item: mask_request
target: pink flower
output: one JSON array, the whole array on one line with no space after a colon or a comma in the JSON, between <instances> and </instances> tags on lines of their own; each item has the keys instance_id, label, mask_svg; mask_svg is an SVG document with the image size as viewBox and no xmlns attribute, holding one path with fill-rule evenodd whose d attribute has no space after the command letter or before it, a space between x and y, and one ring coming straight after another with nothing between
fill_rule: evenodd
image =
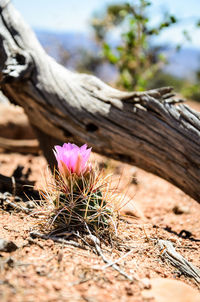
<instances>
[{"instance_id":1,"label":"pink flower","mask_svg":"<svg viewBox=\"0 0 200 302\"><path fill-rule=\"evenodd\" d=\"M89 158L91 150L91 148L87 149L87 145L85 143L83 146L79 147L77 145L69 143L65 143L62 147L57 145L53 151L55 155L58 165L59 172L65 175L69 175L69 173L74 173L78 175L78 176L82 175L90 170L90 166L87 162Z\"/></svg>"}]
</instances>

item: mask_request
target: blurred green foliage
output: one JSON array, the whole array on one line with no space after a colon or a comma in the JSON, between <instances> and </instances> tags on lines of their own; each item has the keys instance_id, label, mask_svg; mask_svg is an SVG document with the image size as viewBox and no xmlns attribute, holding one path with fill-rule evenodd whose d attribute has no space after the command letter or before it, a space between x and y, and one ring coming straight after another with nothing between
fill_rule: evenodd
<instances>
[{"instance_id":1,"label":"blurred green foliage","mask_svg":"<svg viewBox=\"0 0 200 302\"><path fill-rule=\"evenodd\" d=\"M176 91L180 91L183 89L185 82L182 78L177 78L177 77L167 73L162 72L164 71L160 71L155 74L154 78L150 80L147 86L147 89L152 89L161 87L170 86L174 87Z\"/></svg>"},{"instance_id":2,"label":"blurred green foliage","mask_svg":"<svg viewBox=\"0 0 200 302\"><path fill-rule=\"evenodd\" d=\"M117 86L129 90L142 90L146 89L150 80L154 78L154 77L166 62L165 57L161 54L160 47L153 47L151 43L152 39L160 34L165 29L170 27L177 22L176 17L167 13L163 14L162 19L157 25L152 26L152 20L148 15L148 9L151 5L151 2L147 0L140 0L130 5L129 3L113 4L108 6L104 12L92 20L92 26L95 33L96 39L102 48L104 57L109 61L107 62L116 65L119 75ZM113 34L117 33L121 36L118 45L114 45L110 42Z\"/></svg>"},{"instance_id":3,"label":"blurred green foliage","mask_svg":"<svg viewBox=\"0 0 200 302\"><path fill-rule=\"evenodd\" d=\"M194 100L195 101L200 102L200 79L198 75L200 75L200 69L196 74L196 81L192 84L189 80L182 78L177 78L177 77L170 74L165 73L161 71L155 74L154 78L148 83L147 88L148 89L158 88L159 87L170 86L174 87L175 91L177 91L183 95L186 99Z\"/></svg>"},{"instance_id":4,"label":"blurred green foliage","mask_svg":"<svg viewBox=\"0 0 200 302\"><path fill-rule=\"evenodd\" d=\"M185 83L185 86L184 84L182 89L181 92L185 98L186 97L187 99L191 99L195 101L200 102L200 85L199 83L193 84L189 83Z\"/></svg>"},{"instance_id":5,"label":"blurred green foliage","mask_svg":"<svg viewBox=\"0 0 200 302\"><path fill-rule=\"evenodd\" d=\"M132 5L124 1L119 3L108 5L105 10L101 11L90 21L95 34L95 39L101 50L99 54L99 50L95 51L82 48L77 50L78 56L75 54L70 54L61 49L59 56L62 64L66 65L70 57L75 57L75 69L80 72L92 73L98 75L99 67L106 63L114 65L117 71L118 77L116 84L118 88L129 90L143 90L161 87L162 86L173 86L175 90L183 94L184 97L200 101L200 68L196 75L196 81L191 82L183 78L178 78L170 74L164 73L163 67L168 63L164 53L167 50L166 45L162 46L155 43L158 36L164 31L181 21L167 12L163 12L160 16L160 21L155 24L151 12L152 5L151 1L145 0L131 1ZM183 31L182 42L174 46L174 51L179 51L185 41L191 41L190 33L185 29ZM192 20L196 28L200 27L200 20Z\"/></svg>"}]
</instances>

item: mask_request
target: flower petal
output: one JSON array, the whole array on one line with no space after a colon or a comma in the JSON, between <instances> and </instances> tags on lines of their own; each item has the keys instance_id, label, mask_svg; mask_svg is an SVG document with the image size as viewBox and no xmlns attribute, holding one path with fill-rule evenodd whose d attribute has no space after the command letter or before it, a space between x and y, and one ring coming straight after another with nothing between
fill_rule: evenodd
<instances>
[{"instance_id":1,"label":"flower petal","mask_svg":"<svg viewBox=\"0 0 200 302\"><path fill-rule=\"evenodd\" d=\"M55 146L55 150L53 150L55 156L58 163L58 168L60 172L61 173L67 175L70 173L75 173L79 176L87 171L91 170L88 163L87 163L91 152L91 148L87 149L87 144L82 145L84 146L78 147L77 145L69 143L64 143L62 147L57 145Z\"/></svg>"}]
</instances>

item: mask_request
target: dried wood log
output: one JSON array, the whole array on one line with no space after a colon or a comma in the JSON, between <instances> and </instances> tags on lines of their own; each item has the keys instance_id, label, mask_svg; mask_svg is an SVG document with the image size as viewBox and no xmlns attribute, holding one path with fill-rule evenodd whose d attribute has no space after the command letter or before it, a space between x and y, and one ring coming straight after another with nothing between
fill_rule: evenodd
<instances>
[{"instance_id":1,"label":"dried wood log","mask_svg":"<svg viewBox=\"0 0 200 302\"><path fill-rule=\"evenodd\" d=\"M25 153L38 154L40 149L39 150L39 145L37 139L23 140L9 139L2 137L0 137L0 148L10 151L14 152Z\"/></svg>"},{"instance_id":2,"label":"dried wood log","mask_svg":"<svg viewBox=\"0 0 200 302\"><path fill-rule=\"evenodd\" d=\"M13 195L17 194L16 195L24 196L24 192L29 197L33 197L36 199L40 199L40 196L37 190L34 189L34 182L32 181L24 180L12 177L10 177L0 174L0 190L1 192L5 192L7 191L13 194Z\"/></svg>"},{"instance_id":3,"label":"dried wood log","mask_svg":"<svg viewBox=\"0 0 200 302\"><path fill-rule=\"evenodd\" d=\"M47 55L31 30L24 22L11 3L6 0L0 0L0 78L2 91L10 100L22 106L28 116L31 123L37 131L41 146L49 163L53 166L52 146L56 143L70 141L79 144L88 143L95 151L118 160L132 164L151 172L167 180L181 189L200 203L200 114L183 104L175 104L171 88L165 88L144 92L123 92L112 88L93 76L74 73L64 68Z\"/></svg>"}]
</instances>

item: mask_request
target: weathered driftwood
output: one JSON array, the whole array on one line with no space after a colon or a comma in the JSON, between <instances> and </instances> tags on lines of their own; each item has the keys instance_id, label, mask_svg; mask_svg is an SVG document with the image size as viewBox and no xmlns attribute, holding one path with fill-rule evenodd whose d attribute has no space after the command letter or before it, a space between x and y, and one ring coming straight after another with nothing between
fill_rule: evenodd
<instances>
[{"instance_id":1,"label":"weathered driftwood","mask_svg":"<svg viewBox=\"0 0 200 302\"><path fill-rule=\"evenodd\" d=\"M135 92L122 92L110 87L95 77L90 75L73 73L55 62L52 58L47 55L31 30L24 22L13 6L9 1L0 0L0 72L1 88L4 94L12 101L22 106L27 114L31 123L37 131L42 148L50 164L53 164L52 147L55 143L70 141L79 144L87 143L92 146L94 151L137 166L153 173L169 181L200 202L200 114L185 105L173 102L170 88L166 88L139 93Z\"/></svg>"},{"instance_id":2,"label":"weathered driftwood","mask_svg":"<svg viewBox=\"0 0 200 302\"><path fill-rule=\"evenodd\" d=\"M25 153L38 154L39 152L39 145L37 140L36 139L24 140L9 139L2 137L0 137L0 148L13 152Z\"/></svg>"},{"instance_id":3,"label":"weathered driftwood","mask_svg":"<svg viewBox=\"0 0 200 302\"><path fill-rule=\"evenodd\" d=\"M0 192L5 192L7 191L13 194L14 195L23 195L24 192L28 197L32 197L31 196L37 199L41 198L38 192L39 191L34 190L34 183L33 181L23 180L18 178L12 177L8 177L1 174L0 175Z\"/></svg>"},{"instance_id":4,"label":"weathered driftwood","mask_svg":"<svg viewBox=\"0 0 200 302\"><path fill-rule=\"evenodd\" d=\"M161 252L161 256L163 260L166 260L175 267L183 274L190 277L194 278L197 283L200 283L200 270L197 268L180 254L176 251L171 241L163 240L159 239L157 243L159 248Z\"/></svg>"}]
</instances>

